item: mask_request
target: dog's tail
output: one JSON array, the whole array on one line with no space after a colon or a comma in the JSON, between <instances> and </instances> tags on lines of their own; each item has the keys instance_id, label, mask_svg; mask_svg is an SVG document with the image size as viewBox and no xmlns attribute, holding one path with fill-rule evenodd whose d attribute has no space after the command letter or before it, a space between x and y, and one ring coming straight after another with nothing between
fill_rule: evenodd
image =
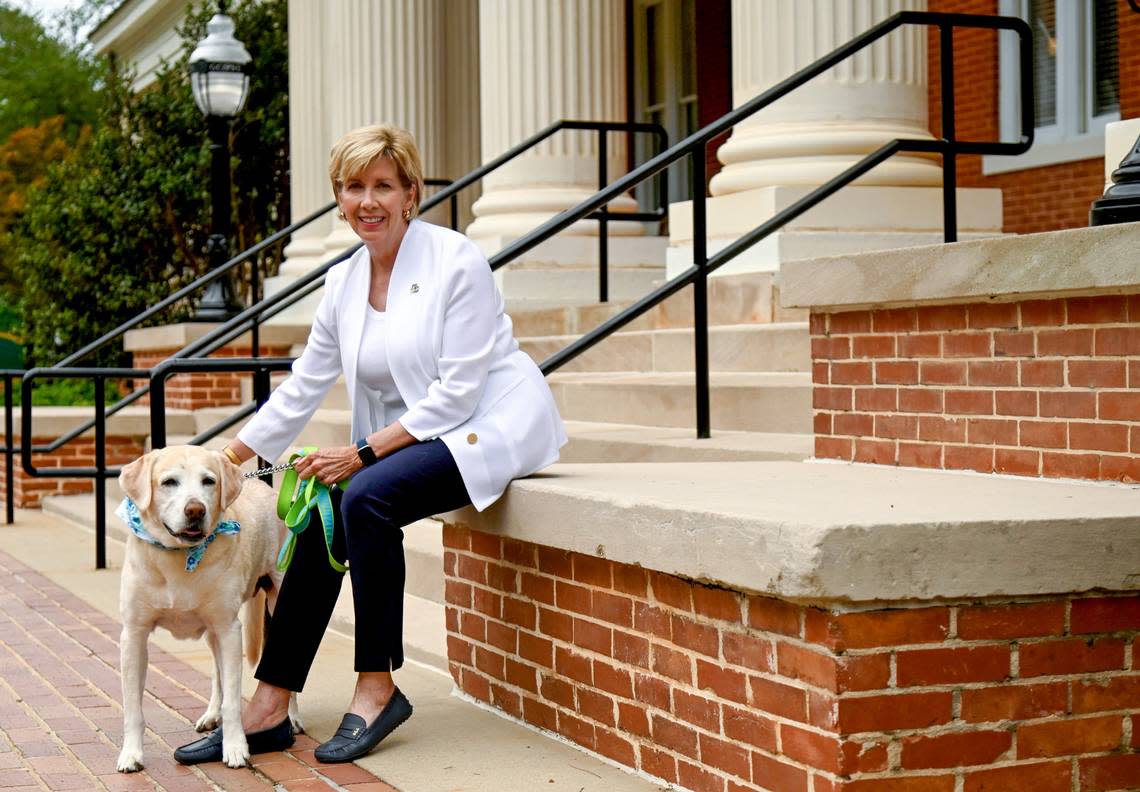
<instances>
[{"instance_id":1,"label":"dog's tail","mask_svg":"<svg viewBox=\"0 0 1140 792\"><path fill-rule=\"evenodd\" d=\"M254 666L259 662L264 642L267 599L265 590L259 586L253 597L244 603L245 613L243 618L245 655L249 663Z\"/></svg>"}]
</instances>

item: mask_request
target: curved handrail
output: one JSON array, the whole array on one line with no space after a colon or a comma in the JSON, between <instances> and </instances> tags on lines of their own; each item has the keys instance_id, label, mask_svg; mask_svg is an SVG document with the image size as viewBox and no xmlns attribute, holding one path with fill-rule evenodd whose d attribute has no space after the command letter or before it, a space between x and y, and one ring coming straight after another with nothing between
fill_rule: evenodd
<instances>
[{"instance_id":1,"label":"curved handrail","mask_svg":"<svg viewBox=\"0 0 1140 792\"><path fill-rule=\"evenodd\" d=\"M933 12L904 11L899 12L759 94L744 104L695 132L574 207L566 210L498 252L490 260L493 269L500 267L646 179L705 145L737 124L904 24L933 25L945 31L957 27L1013 30L1021 41L1021 136L1017 142L983 142L948 140L914 140L910 150L950 154L1022 154L1031 146L1033 139L1031 32L1027 23L1017 18ZM942 83L944 120L947 108L946 98L947 82ZM692 185L698 196L704 192L703 181Z\"/></svg>"},{"instance_id":2,"label":"curved handrail","mask_svg":"<svg viewBox=\"0 0 1140 792\"><path fill-rule=\"evenodd\" d=\"M559 131L566 130L596 131L604 135L611 132L644 133L654 134L661 141L668 140L665 131L659 124L562 120L552 124L457 180L425 179L425 184L444 188L420 203L419 212L426 213L446 201L450 201L452 226L457 225L457 193ZM207 355L248 331L256 324L278 314L321 286L326 271L359 249L357 243L272 296L250 306L214 330L171 356L178 359ZM217 279L265 248L314 221L336 206L335 200L269 237L169 296L155 305L49 368L69 367L88 354L105 345L195 290ZM92 428L95 421L91 419L45 445L35 446L34 451L53 452ZM149 393L149 384L135 389L106 409L103 417L110 417ZM608 215L607 220L632 221L660 220L666 215L663 208L652 213L625 213Z\"/></svg>"},{"instance_id":3,"label":"curved handrail","mask_svg":"<svg viewBox=\"0 0 1140 792\"><path fill-rule=\"evenodd\" d=\"M565 210L492 256L488 263L494 271L576 222L588 218L615 198L683 158L703 151L709 141L897 28L907 24L939 27L941 47L942 139L894 139L711 257L705 252L704 215L704 156L694 156L694 265L542 363L542 371L549 373L690 283L699 287L694 325L698 352L698 437L708 437L707 325L702 320L707 310L702 288L707 275L775 230L897 152L910 151L942 154L945 175L943 187L946 242L956 239L956 207L954 158L960 154L1021 154L1033 144L1031 32L1024 20L1008 17L932 12L903 11L891 16L639 166L576 206ZM958 140L954 132L953 27L1012 30L1019 38L1021 134L1017 142ZM278 307L286 300L293 302L320 287L329 268L352 253L358 244L261 304L263 309ZM188 356L206 354L241 333L237 328L257 312L253 306L184 351ZM578 128L562 121L539 132L485 167L497 167L561 128ZM478 179L477 170L434 197L439 198Z\"/></svg>"}]
</instances>

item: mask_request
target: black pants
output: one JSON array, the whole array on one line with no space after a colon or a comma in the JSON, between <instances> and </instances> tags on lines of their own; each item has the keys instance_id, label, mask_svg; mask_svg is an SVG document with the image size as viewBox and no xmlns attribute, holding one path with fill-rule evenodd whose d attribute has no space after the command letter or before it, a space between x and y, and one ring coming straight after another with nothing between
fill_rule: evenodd
<instances>
[{"instance_id":1,"label":"black pants","mask_svg":"<svg viewBox=\"0 0 1140 792\"><path fill-rule=\"evenodd\" d=\"M405 569L402 527L422 518L465 506L471 502L454 460L442 440L437 439L405 447L355 474L346 492L333 488L335 527L332 551L338 561L348 560L355 611L355 671L360 672L395 670L403 664L402 612ZM343 575L330 567L319 517L314 511L309 526L299 535L294 557L282 583L255 678L294 691L301 691L337 601Z\"/></svg>"}]
</instances>

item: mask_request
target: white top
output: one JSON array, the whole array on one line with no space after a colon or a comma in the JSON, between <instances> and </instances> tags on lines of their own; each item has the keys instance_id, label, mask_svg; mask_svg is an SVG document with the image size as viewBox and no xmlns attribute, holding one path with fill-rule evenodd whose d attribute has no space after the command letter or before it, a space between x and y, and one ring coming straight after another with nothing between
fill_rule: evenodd
<instances>
[{"instance_id":1,"label":"white top","mask_svg":"<svg viewBox=\"0 0 1140 792\"><path fill-rule=\"evenodd\" d=\"M454 458L475 508L483 510L500 496L511 479L526 476L556 461L567 437L553 396L536 364L518 346L486 258L469 239L453 231L413 219L400 247L391 275L386 310L387 325L400 331L385 334L386 359L399 394L408 408L398 421L416 440L442 438ZM293 364L291 376L276 388L268 401L237 435L240 440L263 457L276 460L302 431L339 375L343 373L352 413L351 442L382 427L372 414L367 388L356 379L371 275L367 248L361 247L350 259L330 268L305 350Z\"/></svg>"},{"instance_id":2,"label":"white top","mask_svg":"<svg viewBox=\"0 0 1140 792\"><path fill-rule=\"evenodd\" d=\"M361 339L357 367L358 382L366 389L373 426L386 426L395 421L408 410L401 397L391 373L386 348L386 313L375 309L369 304L366 308L365 322Z\"/></svg>"}]
</instances>

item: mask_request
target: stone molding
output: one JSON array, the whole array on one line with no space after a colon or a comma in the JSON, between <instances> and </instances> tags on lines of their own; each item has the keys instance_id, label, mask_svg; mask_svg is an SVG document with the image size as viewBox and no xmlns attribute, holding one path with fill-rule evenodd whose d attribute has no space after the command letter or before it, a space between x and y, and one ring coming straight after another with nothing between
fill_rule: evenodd
<instances>
[{"instance_id":1,"label":"stone molding","mask_svg":"<svg viewBox=\"0 0 1140 792\"><path fill-rule=\"evenodd\" d=\"M781 300L784 307L806 307L818 312L846 311L855 309L987 301L1018 301L1027 299L1140 292L1140 267L1136 267L1136 252L1140 244L1140 222L1103 227L1076 229L825 258L784 262L779 277Z\"/></svg>"},{"instance_id":2,"label":"stone molding","mask_svg":"<svg viewBox=\"0 0 1140 792\"><path fill-rule=\"evenodd\" d=\"M707 463L699 464L556 465L543 474L513 483L502 500L481 514L469 508L445 516L446 523L499 536L595 556L721 586L798 601L854 605L939 598L1019 596L1088 591L1140 589L1140 542L1135 541L1140 507L1135 488L875 466L781 462Z\"/></svg>"}]
</instances>

